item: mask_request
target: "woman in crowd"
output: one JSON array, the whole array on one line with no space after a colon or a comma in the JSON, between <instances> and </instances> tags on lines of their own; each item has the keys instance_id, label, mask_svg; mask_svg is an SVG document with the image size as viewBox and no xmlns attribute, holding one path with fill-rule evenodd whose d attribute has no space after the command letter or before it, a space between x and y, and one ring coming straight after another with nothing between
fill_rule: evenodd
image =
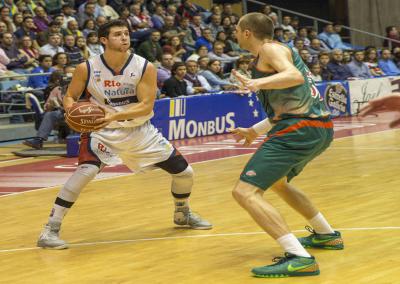
<instances>
[{"instance_id":1,"label":"woman in crowd","mask_svg":"<svg viewBox=\"0 0 400 284\"><path fill-rule=\"evenodd\" d=\"M174 58L174 62L182 62L183 55L187 52L183 46L179 37L180 36L173 36L168 40L168 44L163 46L163 53L168 53L172 54Z\"/></svg>"},{"instance_id":2,"label":"woman in crowd","mask_svg":"<svg viewBox=\"0 0 400 284\"><path fill-rule=\"evenodd\" d=\"M4 32L8 32L8 28L7 24L3 21L0 20L0 34L3 34Z\"/></svg>"},{"instance_id":3,"label":"woman in crowd","mask_svg":"<svg viewBox=\"0 0 400 284\"><path fill-rule=\"evenodd\" d=\"M200 47L196 49L195 53L194 53L187 58L186 61L192 60L197 62L199 58L203 56L207 56L208 54L208 48L206 46L202 45Z\"/></svg>"},{"instance_id":4,"label":"woman in crowd","mask_svg":"<svg viewBox=\"0 0 400 284\"><path fill-rule=\"evenodd\" d=\"M31 69L38 66L38 62L39 54L38 50L33 47L32 39L28 36L23 36L21 39L19 46L20 46L20 52L28 58L28 60L25 64L25 69Z\"/></svg>"},{"instance_id":5,"label":"woman in crowd","mask_svg":"<svg viewBox=\"0 0 400 284\"><path fill-rule=\"evenodd\" d=\"M83 35L85 38L89 35L88 34L92 32L96 32L96 24L95 20L91 19L87 19L84 23L82 33L83 31Z\"/></svg>"},{"instance_id":6,"label":"woman in crowd","mask_svg":"<svg viewBox=\"0 0 400 284\"><path fill-rule=\"evenodd\" d=\"M86 60L90 57L90 53L88 47L87 47L85 38L81 36L77 36L79 37L76 37L76 46L79 48L82 55L85 60Z\"/></svg>"},{"instance_id":7,"label":"woman in crowd","mask_svg":"<svg viewBox=\"0 0 400 284\"><path fill-rule=\"evenodd\" d=\"M55 70L62 71L64 70L65 66L67 66L69 63L69 59L66 53L62 52L58 52L60 53L56 53L53 57L53 66L52 66Z\"/></svg>"},{"instance_id":8,"label":"woman in crowd","mask_svg":"<svg viewBox=\"0 0 400 284\"><path fill-rule=\"evenodd\" d=\"M245 58L241 58L236 61L236 71L247 78L251 79L251 73L249 70L249 68L250 60L249 60ZM230 78L229 76L229 81L233 84L240 86L241 84L235 76L231 73Z\"/></svg>"},{"instance_id":9,"label":"woman in crowd","mask_svg":"<svg viewBox=\"0 0 400 284\"><path fill-rule=\"evenodd\" d=\"M208 69L200 72L200 76L201 75L207 79L213 90L234 90L239 88L227 80L223 79L223 77L221 63L219 60L210 60L208 64Z\"/></svg>"},{"instance_id":10,"label":"woman in crowd","mask_svg":"<svg viewBox=\"0 0 400 284\"><path fill-rule=\"evenodd\" d=\"M232 25L231 18L228 16L226 16L222 18L222 26L224 29L224 31L227 35L230 34L231 31L234 30L234 26Z\"/></svg>"},{"instance_id":11,"label":"woman in crowd","mask_svg":"<svg viewBox=\"0 0 400 284\"><path fill-rule=\"evenodd\" d=\"M315 82L321 82L322 80L321 71L321 67L319 63L318 62L310 64L309 68L311 72L311 77L314 81Z\"/></svg>"},{"instance_id":12,"label":"woman in crowd","mask_svg":"<svg viewBox=\"0 0 400 284\"><path fill-rule=\"evenodd\" d=\"M99 42L98 37L96 32L90 32L87 37L87 46L89 50L90 54L90 56L99 55L105 52L103 47Z\"/></svg>"},{"instance_id":13,"label":"woman in crowd","mask_svg":"<svg viewBox=\"0 0 400 284\"><path fill-rule=\"evenodd\" d=\"M373 47L369 47L371 48L367 48L365 54L365 60L364 60L366 64L369 68L372 75L375 76L383 76L385 75L383 71L378 67L378 62L377 49Z\"/></svg>"},{"instance_id":14,"label":"woman in crowd","mask_svg":"<svg viewBox=\"0 0 400 284\"><path fill-rule=\"evenodd\" d=\"M16 31L17 30L22 27L23 17L24 16L20 13L15 13L13 16L13 20L14 26L16 27Z\"/></svg>"}]
</instances>

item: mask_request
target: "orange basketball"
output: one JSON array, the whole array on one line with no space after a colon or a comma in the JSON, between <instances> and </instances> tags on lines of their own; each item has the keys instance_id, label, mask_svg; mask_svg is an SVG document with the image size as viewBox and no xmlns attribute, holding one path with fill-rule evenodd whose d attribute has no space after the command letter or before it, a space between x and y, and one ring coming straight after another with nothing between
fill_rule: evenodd
<instances>
[{"instance_id":1,"label":"orange basketball","mask_svg":"<svg viewBox=\"0 0 400 284\"><path fill-rule=\"evenodd\" d=\"M65 119L69 127L75 131L84 133L85 132L90 132L94 131L94 128L100 124L95 122L97 118L103 118L105 115L104 111L98 106L89 102L79 102L81 103L76 103L70 108L66 114Z\"/></svg>"}]
</instances>

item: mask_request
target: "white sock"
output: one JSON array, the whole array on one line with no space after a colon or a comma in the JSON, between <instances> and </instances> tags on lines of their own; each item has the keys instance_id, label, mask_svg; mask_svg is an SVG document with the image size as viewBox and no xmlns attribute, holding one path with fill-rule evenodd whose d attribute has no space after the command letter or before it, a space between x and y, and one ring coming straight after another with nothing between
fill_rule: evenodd
<instances>
[{"instance_id":1,"label":"white sock","mask_svg":"<svg viewBox=\"0 0 400 284\"><path fill-rule=\"evenodd\" d=\"M317 215L312 218L313 219L308 220L311 226L312 226L316 233L321 234L333 234L334 232L332 228L322 214L319 212Z\"/></svg>"},{"instance_id":2,"label":"white sock","mask_svg":"<svg viewBox=\"0 0 400 284\"><path fill-rule=\"evenodd\" d=\"M180 210L184 208L189 208L189 198L180 199L174 198L175 205L175 209L176 211Z\"/></svg>"},{"instance_id":3,"label":"white sock","mask_svg":"<svg viewBox=\"0 0 400 284\"><path fill-rule=\"evenodd\" d=\"M63 219L66 214L70 208L68 208L54 204L53 208L49 217L49 222L62 222Z\"/></svg>"},{"instance_id":4,"label":"white sock","mask_svg":"<svg viewBox=\"0 0 400 284\"><path fill-rule=\"evenodd\" d=\"M277 239L277 241L285 251L298 256L307 257L311 257L311 256L303 247L297 238L291 233L289 233Z\"/></svg>"}]
</instances>

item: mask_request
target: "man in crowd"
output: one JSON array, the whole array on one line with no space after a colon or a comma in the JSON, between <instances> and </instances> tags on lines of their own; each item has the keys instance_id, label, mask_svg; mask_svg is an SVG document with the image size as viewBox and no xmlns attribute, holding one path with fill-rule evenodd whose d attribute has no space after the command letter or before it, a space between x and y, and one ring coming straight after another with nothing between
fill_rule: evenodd
<instances>
[{"instance_id":1,"label":"man in crowd","mask_svg":"<svg viewBox=\"0 0 400 284\"><path fill-rule=\"evenodd\" d=\"M180 62L176 62L172 67L172 76L164 82L164 84L161 93L168 97L172 98L182 96L187 96L187 84L184 78L186 74L186 67L184 63Z\"/></svg>"}]
</instances>

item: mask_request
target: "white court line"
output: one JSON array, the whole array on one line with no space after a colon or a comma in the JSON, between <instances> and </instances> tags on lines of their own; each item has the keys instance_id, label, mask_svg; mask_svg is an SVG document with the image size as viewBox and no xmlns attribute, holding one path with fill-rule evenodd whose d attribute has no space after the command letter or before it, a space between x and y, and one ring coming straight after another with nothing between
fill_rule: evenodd
<instances>
[{"instance_id":1,"label":"white court line","mask_svg":"<svg viewBox=\"0 0 400 284\"><path fill-rule=\"evenodd\" d=\"M69 247L94 246L92 245L122 244L152 241L175 240L180 239L206 238L215 237L243 236L246 235L254 235L267 234L261 230L257 232L248 232L228 233L214 234L196 235L182 236L164 237L148 238L136 239L120 240L116 240L93 242L81 243L69 244ZM388 230L400 230L400 226L393 227L378 227L344 228L335 228L335 230L342 231L365 231ZM22 248L6 249L0 250L0 253L14 252L34 250L42 249L38 247L30 247L28 248ZM304 232L308 232L305 230L294 230L293 233Z\"/></svg>"},{"instance_id":2,"label":"white court line","mask_svg":"<svg viewBox=\"0 0 400 284\"><path fill-rule=\"evenodd\" d=\"M0 195L0 199L12 196L33 192L51 189L55 188L60 186L61 185L58 185L54 186L36 189L24 191L16 193L4 195ZM366 133L355 135L336 138L333 140L339 140L361 136L370 135L383 132L394 131L400 130L400 129L388 129L376 132ZM207 160L202 161L198 162L193 162L189 164L199 164L208 162L213 161L229 159L247 155L251 155L254 153L249 153L247 154L240 154L233 156L226 157ZM124 177L129 175L133 175L133 173L128 173L125 175L123 174L118 176L110 177L99 179L92 180L91 182L95 182L105 180L116 179L114 178ZM31 158L27 158L25 159L29 159Z\"/></svg>"},{"instance_id":3,"label":"white court line","mask_svg":"<svg viewBox=\"0 0 400 284\"><path fill-rule=\"evenodd\" d=\"M26 158L16 159L4 161L0 161L0 163L7 163L16 162L32 159L34 159L34 157L28 157Z\"/></svg>"},{"instance_id":4,"label":"white court line","mask_svg":"<svg viewBox=\"0 0 400 284\"><path fill-rule=\"evenodd\" d=\"M334 147L335 151L336 149L353 150L381 150L396 151L400 150L400 147L366 147L345 147L336 146Z\"/></svg>"}]
</instances>

